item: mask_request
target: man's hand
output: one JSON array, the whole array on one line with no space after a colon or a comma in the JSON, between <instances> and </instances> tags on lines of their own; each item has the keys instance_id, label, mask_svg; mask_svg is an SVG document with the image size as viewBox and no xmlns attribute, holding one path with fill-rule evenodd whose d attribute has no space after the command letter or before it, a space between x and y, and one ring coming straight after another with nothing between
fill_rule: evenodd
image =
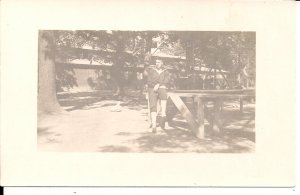
<instances>
[{"instance_id":1,"label":"man's hand","mask_svg":"<svg viewBox=\"0 0 300 195\"><path fill-rule=\"evenodd\" d=\"M159 84L156 84L154 87L154 92L157 92L159 87Z\"/></svg>"}]
</instances>

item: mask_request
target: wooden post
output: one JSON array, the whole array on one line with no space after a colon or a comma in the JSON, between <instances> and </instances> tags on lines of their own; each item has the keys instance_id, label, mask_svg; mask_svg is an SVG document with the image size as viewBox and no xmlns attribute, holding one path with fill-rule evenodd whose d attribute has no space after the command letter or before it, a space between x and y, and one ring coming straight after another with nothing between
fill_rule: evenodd
<instances>
[{"instance_id":1,"label":"wooden post","mask_svg":"<svg viewBox=\"0 0 300 195\"><path fill-rule=\"evenodd\" d=\"M215 98L214 105L214 113L212 122L211 126L212 124L212 130L217 133L221 132L220 131L220 126L221 128L220 121L220 109L222 102L218 97L216 100Z\"/></svg>"},{"instance_id":2,"label":"wooden post","mask_svg":"<svg viewBox=\"0 0 300 195\"><path fill-rule=\"evenodd\" d=\"M178 111L176 107L172 101L171 98L168 98L167 103L166 115L167 121L170 127L171 125L172 127L172 122L174 117L177 113Z\"/></svg>"},{"instance_id":3,"label":"wooden post","mask_svg":"<svg viewBox=\"0 0 300 195\"><path fill-rule=\"evenodd\" d=\"M188 37L186 41L186 60L188 69L187 73L188 71L188 75L190 72L192 67L193 69L194 67L194 42L191 38L191 37ZM190 35L192 36L192 34Z\"/></svg>"},{"instance_id":4,"label":"wooden post","mask_svg":"<svg viewBox=\"0 0 300 195\"><path fill-rule=\"evenodd\" d=\"M195 133L198 138L200 139L204 139L205 137L205 133L204 116L204 103L200 97L197 97L197 112L198 124L198 128Z\"/></svg>"},{"instance_id":5,"label":"wooden post","mask_svg":"<svg viewBox=\"0 0 300 195\"><path fill-rule=\"evenodd\" d=\"M174 94L169 94L169 96L173 102L174 104L181 114L185 119L191 128L191 129L193 132L194 133L198 126L198 125L194 118L192 114L184 103L178 95Z\"/></svg>"}]
</instances>

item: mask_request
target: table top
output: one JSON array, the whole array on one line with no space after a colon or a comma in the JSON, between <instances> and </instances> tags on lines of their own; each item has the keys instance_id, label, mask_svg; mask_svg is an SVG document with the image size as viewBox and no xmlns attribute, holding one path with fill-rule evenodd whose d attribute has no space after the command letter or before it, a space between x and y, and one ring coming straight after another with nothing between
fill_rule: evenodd
<instances>
[{"instance_id":1,"label":"table top","mask_svg":"<svg viewBox=\"0 0 300 195\"><path fill-rule=\"evenodd\" d=\"M176 95L176 96L185 97L190 97L209 98L224 98L228 99L233 98L240 98L251 97L255 97L255 90L253 89L248 89L246 90L179 90L168 92L169 96Z\"/></svg>"},{"instance_id":2,"label":"table top","mask_svg":"<svg viewBox=\"0 0 300 195\"><path fill-rule=\"evenodd\" d=\"M176 93L208 93L212 94L213 92L213 94L217 93L218 94L236 94L255 93L255 89L253 88L249 89L236 89L220 90L172 90L169 92Z\"/></svg>"}]
</instances>

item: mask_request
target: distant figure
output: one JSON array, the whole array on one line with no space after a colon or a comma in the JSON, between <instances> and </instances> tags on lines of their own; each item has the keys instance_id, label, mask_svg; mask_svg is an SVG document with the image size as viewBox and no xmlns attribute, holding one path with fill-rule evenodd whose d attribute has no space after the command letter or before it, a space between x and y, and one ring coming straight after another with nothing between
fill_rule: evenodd
<instances>
[{"instance_id":1,"label":"distant figure","mask_svg":"<svg viewBox=\"0 0 300 195\"><path fill-rule=\"evenodd\" d=\"M152 132L156 134L156 127L157 109L157 105L158 101L160 101L160 105L161 113L162 117L160 126L163 130L165 128L166 116L167 93L167 90L169 86L170 80L170 75L168 71L168 70L163 67L163 61L157 59L156 61L156 65L154 66L150 66L146 69L144 73L147 78L148 92L149 102L151 121Z\"/></svg>"}]
</instances>

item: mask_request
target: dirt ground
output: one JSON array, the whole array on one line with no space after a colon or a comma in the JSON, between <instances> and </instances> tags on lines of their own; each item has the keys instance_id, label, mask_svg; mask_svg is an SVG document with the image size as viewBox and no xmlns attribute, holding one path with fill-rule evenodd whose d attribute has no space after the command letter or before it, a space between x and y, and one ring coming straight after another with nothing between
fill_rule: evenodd
<instances>
[{"instance_id":1,"label":"dirt ground","mask_svg":"<svg viewBox=\"0 0 300 195\"><path fill-rule=\"evenodd\" d=\"M178 113L175 117L172 126L167 126L166 130L158 129L157 134L152 134L148 127L147 114L147 104L145 99L138 96L138 93L132 93L121 101L121 112L112 112L111 110L117 103L117 99L112 96L111 92L107 91L92 91L90 92L76 92L62 93L58 94L59 102L66 112L61 114L38 116L38 130L37 132L38 138L37 142L39 151L72 152L138 152L181 153L185 152L208 153L245 153L254 152L255 148L255 107L254 103L246 102L244 105L244 112L241 116L239 112L239 102L225 102L222 117L223 127L220 134L212 134L208 124L206 124L206 140L200 140L193 135L189 129L186 123Z\"/></svg>"}]
</instances>

